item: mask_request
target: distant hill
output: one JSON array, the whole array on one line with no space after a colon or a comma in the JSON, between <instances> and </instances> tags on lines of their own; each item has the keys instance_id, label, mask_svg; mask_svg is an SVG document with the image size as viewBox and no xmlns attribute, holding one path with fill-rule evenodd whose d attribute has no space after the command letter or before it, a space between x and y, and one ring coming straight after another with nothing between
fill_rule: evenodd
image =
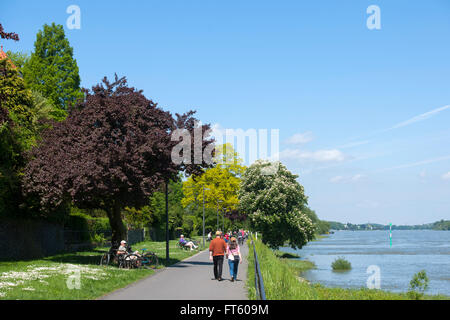
<instances>
[{"instance_id":1,"label":"distant hill","mask_svg":"<svg viewBox=\"0 0 450 320\"><path fill-rule=\"evenodd\" d=\"M354 231L363 230L389 230L390 226L386 225L371 223L359 224L343 223L331 221L327 221L330 226L330 230L350 230ZM441 220L436 222L427 224L417 225L392 225L392 230L450 230L450 220Z\"/></svg>"}]
</instances>

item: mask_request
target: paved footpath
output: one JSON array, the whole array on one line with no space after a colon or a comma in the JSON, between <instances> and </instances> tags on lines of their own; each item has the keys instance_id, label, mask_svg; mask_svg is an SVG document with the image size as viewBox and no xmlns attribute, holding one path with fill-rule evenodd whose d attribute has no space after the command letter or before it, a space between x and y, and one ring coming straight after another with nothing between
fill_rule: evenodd
<instances>
[{"instance_id":1,"label":"paved footpath","mask_svg":"<svg viewBox=\"0 0 450 320\"><path fill-rule=\"evenodd\" d=\"M247 300L247 291L245 286L247 278L248 261L247 263L248 248L245 243L241 248L241 252L243 260L239 267L237 281L232 282L229 271L228 260L224 259L223 270L222 276L224 281L214 280L213 269L213 262L209 260L209 251L207 250L201 252L178 263L163 269L159 270L154 274L127 287L116 291L101 298L105 300Z\"/></svg>"}]
</instances>

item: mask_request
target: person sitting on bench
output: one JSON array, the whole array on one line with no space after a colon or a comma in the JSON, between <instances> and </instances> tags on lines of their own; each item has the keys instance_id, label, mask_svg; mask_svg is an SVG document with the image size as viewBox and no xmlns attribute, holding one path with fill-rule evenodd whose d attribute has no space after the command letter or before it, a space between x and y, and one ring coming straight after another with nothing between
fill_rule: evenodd
<instances>
[{"instance_id":1,"label":"person sitting on bench","mask_svg":"<svg viewBox=\"0 0 450 320\"><path fill-rule=\"evenodd\" d=\"M118 249L117 252L118 256L120 254L126 254L124 255L130 254L134 254L138 256L142 256L141 255L138 250L133 252L130 246L127 246L127 242L124 240L122 240ZM135 255L134 257L133 255L132 259L136 259Z\"/></svg>"},{"instance_id":2,"label":"person sitting on bench","mask_svg":"<svg viewBox=\"0 0 450 320\"><path fill-rule=\"evenodd\" d=\"M180 238L179 242L182 246L189 247L191 251L195 248L195 249L199 247L197 246L191 241L187 241L184 237L184 235L181 235Z\"/></svg>"}]
</instances>

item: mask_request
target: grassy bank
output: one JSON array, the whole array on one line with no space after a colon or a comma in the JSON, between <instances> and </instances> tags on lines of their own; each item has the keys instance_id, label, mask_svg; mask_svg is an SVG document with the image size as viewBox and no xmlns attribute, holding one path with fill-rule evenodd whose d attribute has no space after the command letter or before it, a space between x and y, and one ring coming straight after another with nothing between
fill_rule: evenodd
<instances>
[{"instance_id":1,"label":"grassy bank","mask_svg":"<svg viewBox=\"0 0 450 320\"><path fill-rule=\"evenodd\" d=\"M109 249L105 248L96 248L90 251L67 253L30 261L0 262L0 299L25 299L29 300L34 299L70 300L93 299L124 287L155 272L154 270L140 269L119 269L115 266L103 267L99 266L101 255ZM133 250L138 250L146 248L157 253L162 268L166 265L165 254L166 242L153 242L147 241L132 246ZM171 240L170 245L170 256L169 265L176 263L198 252L198 250L192 251L179 249L177 245L177 240ZM77 282L72 280L79 274L79 289L77 289Z\"/></svg>"},{"instance_id":2,"label":"grassy bank","mask_svg":"<svg viewBox=\"0 0 450 320\"><path fill-rule=\"evenodd\" d=\"M266 294L267 300L394 300L409 299L406 293L395 293L365 288L357 289L327 288L319 284L311 284L299 276L303 272L315 266L311 261L297 260L293 260L294 256L290 254L285 255L279 251L273 251L257 240L256 247ZM248 277L249 299L256 299L254 271L254 259L251 244L250 246ZM449 299L449 297L440 296L425 296L424 299Z\"/></svg>"}]
</instances>

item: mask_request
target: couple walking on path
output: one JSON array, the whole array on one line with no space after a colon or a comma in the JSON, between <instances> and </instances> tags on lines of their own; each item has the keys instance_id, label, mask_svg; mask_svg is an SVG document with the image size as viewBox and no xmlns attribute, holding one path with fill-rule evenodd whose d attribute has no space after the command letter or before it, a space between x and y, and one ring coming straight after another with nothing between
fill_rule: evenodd
<instances>
[{"instance_id":1,"label":"couple walking on path","mask_svg":"<svg viewBox=\"0 0 450 320\"><path fill-rule=\"evenodd\" d=\"M223 238L221 232L217 230L216 234L216 238L211 241L209 248L210 256L210 260L212 260L214 265L214 276L217 281L222 281L222 272L224 259L225 257L228 261L231 279L232 282L237 279L238 267L241 262L242 264L242 258L239 246L235 237L231 237L230 242L229 240L228 245Z\"/></svg>"},{"instance_id":2,"label":"couple walking on path","mask_svg":"<svg viewBox=\"0 0 450 320\"><path fill-rule=\"evenodd\" d=\"M190 257L161 269L159 269L153 274L124 288L115 291L101 298L107 300L248 300L247 277L248 263L247 259L248 255L248 248L244 243L239 249L242 259L239 260L239 272L238 281L236 281L236 273L233 274L235 282L227 281L217 282L217 289L211 282L212 277L206 275L211 273L211 268L213 264L210 260L210 253L208 248ZM222 253L225 251L222 246ZM224 259L222 255L222 264Z\"/></svg>"}]
</instances>

